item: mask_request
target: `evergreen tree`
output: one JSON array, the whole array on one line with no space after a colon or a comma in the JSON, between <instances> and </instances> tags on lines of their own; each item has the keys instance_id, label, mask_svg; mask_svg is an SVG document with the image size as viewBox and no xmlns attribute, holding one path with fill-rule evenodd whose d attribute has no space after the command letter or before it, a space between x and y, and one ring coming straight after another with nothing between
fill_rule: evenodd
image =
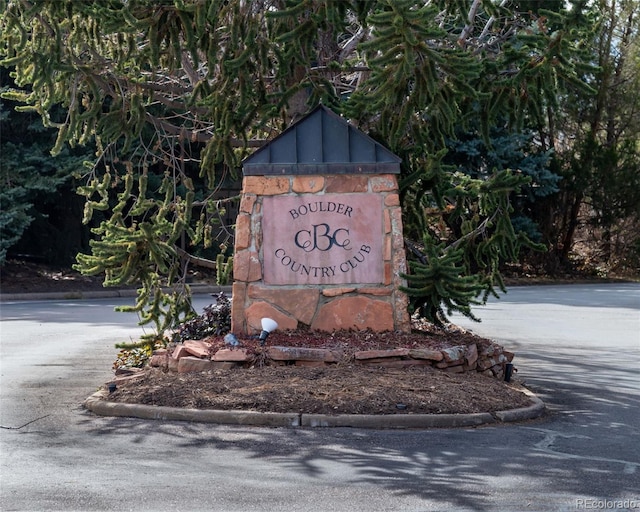
<instances>
[{"instance_id":1,"label":"evergreen tree","mask_svg":"<svg viewBox=\"0 0 640 512\"><path fill-rule=\"evenodd\" d=\"M640 260L640 196L640 104L638 96L640 80L640 1L619 2L598 2L601 15L594 42L597 49L598 72L594 74L593 86L598 92L579 112L584 132L578 146L577 154L571 161L572 175L579 178L572 183L577 189L573 201L580 202L590 210L590 226L600 231L601 258L605 265L611 263L615 253L616 231L625 219L630 219L635 226L621 237L628 236L626 242L636 246L635 261ZM577 223L572 221L566 235L565 246L570 247L572 243L572 231ZM640 270L636 262L636 270Z\"/></svg>"},{"instance_id":2,"label":"evergreen tree","mask_svg":"<svg viewBox=\"0 0 640 512\"><path fill-rule=\"evenodd\" d=\"M21 113L14 110L16 103L0 99L0 267L5 262L8 252L22 253L54 263L69 264L74 261L77 251L88 248L81 243L86 236L81 229L68 229L64 232L56 231L51 222L53 217L61 217L60 222L69 226L74 218L70 210L81 204L76 198L74 172L90 154L90 148L75 149L65 148L53 159L49 153L56 136L56 129L45 129L39 115L32 113ZM12 82L7 69L0 69L0 82L4 91Z\"/></svg>"},{"instance_id":3,"label":"evergreen tree","mask_svg":"<svg viewBox=\"0 0 640 512\"><path fill-rule=\"evenodd\" d=\"M454 172L461 172L477 179L485 179L494 172L513 169L529 180L522 188L519 194L512 194L511 199L514 211L511 217L516 232L522 231L529 239L540 242L542 237L534 213L535 206L538 200L559 191L558 184L562 178L551 169L552 154L550 150L543 151L534 143L534 133L525 131L514 133L508 131L502 126L497 125L490 130L488 141L476 130L456 134L456 138L447 142L448 151L442 163L451 167ZM459 230L452 225L448 225L454 237L460 236Z\"/></svg>"},{"instance_id":4,"label":"evergreen tree","mask_svg":"<svg viewBox=\"0 0 640 512\"><path fill-rule=\"evenodd\" d=\"M601 259L606 265L612 257L617 243L621 243L629 260L639 261L640 254L637 250L640 240L637 236L640 219L640 146L640 115L638 89L640 82L640 15L640 2L633 0L615 2L603 1L589 3L581 15L573 18L575 35L582 41L581 48L590 55L588 68L580 70L579 74L594 92L587 95L570 89L558 97L558 106L547 109L545 121L540 124L537 138L542 145L554 151L554 167L561 178L559 192L537 204L538 221L542 227L543 239L550 249L544 263L550 271L570 267L576 232L585 218L595 241L600 241L602 249Z\"/></svg>"},{"instance_id":5,"label":"evergreen tree","mask_svg":"<svg viewBox=\"0 0 640 512\"><path fill-rule=\"evenodd\" d=\"M558 82L578 84L574 43L562 26L551 29L536 15L484 0L468 2L397 0L258 0L250 2L218 0L145 0L80 2L51 0L9 0L0 18L2 66L15 66L17 89L4 94L41 114L44 120L59 129L54 154L65 146L97 141L98 158L85 172L86 221L96 209L109 215L96 229L92 255L80 255L78 268L87 273L106 273L105 284L141 283L137 306L145 322L155 322L160 331L183 319L190 311L188 290L178 284L195 246L211 244L211 223L218 213L212 194L223 173L236 173L240 160L320 102L346 116L402 157L402 195L408 236L424 242L425 250L412 267L417 278L408 275L413 307L435 321L434 312L459 308L464 314L479 292L491 292L499 281L498 261L516 257L523 240L512 230L509 195L527 180L507 169L477 178L451 171L442 162L448 140L472 119L479 119L485 135L500 112L509 114L509 127L518 131L524 117L539 117L540 104L553 103ZM434 229L446 215L461 228L461 237L451 243L442 243ZM64 105L68 117L55 123L48 114L54 105ZM169 296L162 289L166 284L175 288ZM199 174L194 174L192 162L199 166ZM152 188L153 175L161 178Z\"/></svg>"}]
</instances>

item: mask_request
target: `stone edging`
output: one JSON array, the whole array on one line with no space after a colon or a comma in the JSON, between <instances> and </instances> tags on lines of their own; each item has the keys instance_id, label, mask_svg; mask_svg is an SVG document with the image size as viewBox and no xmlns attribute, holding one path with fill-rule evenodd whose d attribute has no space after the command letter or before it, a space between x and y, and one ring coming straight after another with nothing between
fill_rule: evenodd
<instances>
[{"instance_id":1,"label":"stone edging","mask_svg":"<svg viewBox=\"0 0 640 512\"><path fill-rule=\"evenodd\" d=\"M85 408L100 416L129 417L170 421L186 421L234 425L247 425L269 427L344 427L380 429L419 428L445 428L466 427L522 421L540 417L545 409L544 403L530 391L526 390L521 391L530 397L532 404L527 407L490 413L450 414L403 414L379 415L338 414L338 415L241 411L187 409L172 407L122 403L105 400L108 395L108 390L100 390L86 399L84 403Z\"/></svg>"},{"instance_id":2,"label":"stone edging","mask_svg":"<svg viewBox=\"0 0 640 512\"><path fill-rule=\"evenodd\" d=\"M282 346L275 345L257 348L255 354L245 347L232 347L220 348L205 340L186 340L172 349L161 348L154 351L148 363L150 367L160 368L166 371L182 373L204 372L216 368L251 367L259 352L265 359L265 364L321 367L334 365L349 355L341 349ZM490 340L477 337L477 341L445 348L403 348L372 350L359 350L352 353L349 359L358 365L393 368L430 367L450 373L478 372L486 376L502 379L505 375L506 364L512 362L515 354L506 350L500 345ZM116 385L121 377L116 376Z\"/></svg>"}]
</instances>

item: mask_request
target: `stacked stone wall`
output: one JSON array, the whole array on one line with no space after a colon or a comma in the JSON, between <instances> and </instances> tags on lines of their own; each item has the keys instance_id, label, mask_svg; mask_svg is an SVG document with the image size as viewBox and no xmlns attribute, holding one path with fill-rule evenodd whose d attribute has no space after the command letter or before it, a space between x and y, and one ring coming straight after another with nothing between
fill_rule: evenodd
<instances>
[{"instance_id":1,"label":"stacked stone wall","mask_svg":"<svg viewBox=\"0 0 640 512\"><path fill-rule=\"evenodd\" d=\"M342 329L409 332L410 320L407 310L408 301L406 295L397 289L404 282L399 275L406 272L406 259L404 249L400 203L396 176L392 174L376 175L329 175L245 176L236 226L232 299L232 332L239 334L255 334L261 330L260 320L265 317L273 318L282 330L307 328L329 332ZM264 197L315 194L320 198L325 194L361 194L375 193L381 196L383 208L383 274L382 283L373 285L271 285L265 284L263 272L263 251L262 206Z\"/></svg>"},{"instance_id":2,"label":"stacked stone wall","mask_svg":"<svg viewBox=\"0 0 640 512\"><path fill-rule=\"evenodd\" d=\"M337 349L273 346L261 348L257 351L247 348L216 348L205 340L188 340L171 350L161 349L155 351L148 365L180 373L202 372L216 369L249 368L257 364L278 365L289 365L313 367L323 367L342 363L389 368L430 367L451 373L477 372L490 377L503 378L506 363L511 363L515 355L494 342L479 338L477 342L443 348L423 349L399 348L383 350L365 350L346 353Z\"/></svg>"}]
</instances>

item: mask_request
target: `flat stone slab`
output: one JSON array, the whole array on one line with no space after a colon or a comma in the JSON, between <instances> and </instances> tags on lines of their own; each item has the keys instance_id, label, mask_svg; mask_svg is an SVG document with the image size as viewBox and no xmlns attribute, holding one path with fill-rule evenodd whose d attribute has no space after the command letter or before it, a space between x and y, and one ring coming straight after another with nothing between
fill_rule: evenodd
<instances>
[{"instance_id":1,"label":"flat stone slab","mask_svg":"<svg viewBox=\"0 0 640 512\"><path fill-rule=\"evenodd\" d=\"M218 362L245 362L250 360L254 357L252 355L248 354L247 350L243 348L237 348L233 349L220 349L212 356L212 360Z\"/></svg>"},{"instance_id":2,"label":"flat stone slab","mask_svg":"<svg viewBox=\"0 0 640 512\"><path fill-rule=\"evenodd\" d=\"M267 356L272 359L278 361L287 361L294 360L313 361L334 362L338 362L342 354L338 352L327 349L320 349L296 347L278 346L272 346L267 349Z\"/></svg>"},{"instance_id":3,"label":"flat stone slab","mask_svg":"<svg viewBox=\"0 0 640 512\"><path fill-rule=\"evenodd\" d=\"M377 350L359 351L354 354L355 359L359 360L374 359L382 358L399 357L404 357L409 356L410 350L406 348L397 348L399 349L381 350Z\"/></svg>"}]
</instances>

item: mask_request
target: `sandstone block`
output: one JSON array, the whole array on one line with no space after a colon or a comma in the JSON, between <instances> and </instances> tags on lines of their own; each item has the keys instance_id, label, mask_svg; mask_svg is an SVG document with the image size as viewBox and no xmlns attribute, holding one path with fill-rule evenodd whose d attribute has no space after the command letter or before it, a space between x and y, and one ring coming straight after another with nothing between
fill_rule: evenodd
<instances>
[{"instance_id":1,"label":"sandstone block","mask_svg":"<svg viewBox=\"0 0 640 512\"><path fill-rule=\"evenodd\" d=\"M331 301L320 308L311 325L311 329L331 332L335 330L346 329L364 330L369 329L377 332L390 331L394 330L394 318L392 306L386 301L359 296L344 296Z\"/></svg>"},{"instance_id":2,"label":"sandstone block","mask_svg":"<svg viewBox=\"0 0 640 512\"><path fill-rule=\"evenodd\" d=\"M243 194L254 194L263 196L284 194L289 192L290 182L288 177L245 176L243 180Z\"/></svg>"},{"instance_id":3,"label":"sandstone block","mask_svg":"<svg viewBox=\"0 0 640 512\"><path fill-rule=\"evenodd\" d=\"M241 200L239 208L239 212L251 214L253 213L254 204L256 203L257 197L256 195L247 194L243 194Z\"/></svg>"},{"instance_id":4,"label":"sandstone block","mask_svg":"<svg viewBox=\"0 0 640 512\"><path fill-rule=\"evenodd\" d=\"M438 362L443 360L444 356L440 350L418 349L413 349L409 350L409 357L416 359L422 359L434 361Z\"/></svg>"},{"instance_id":5,"label":"sandstone block","mask_svg":"<svg viewBox=\"0 0 640 512\"><path fill-rule=\"evenodd\" d=\"M260 260L257 252L246 249L235 252L233 267L233 274L235 279L244 282L252 282L259 281L262 277L262 270Z\"/></svg>"},{"instance_id":6,"label":"sandstone block","mask_svg":"<svg viewBox=\"0 0 640 512\"><path fill-rule=\"evenodd\" d=\"M393 299L396 330L403 332L411 332L411 319L408 310L408 306L409 300L406 294L398 290L394 291Z\"/></svg>"},{"instance_id":7,"label":"sandstone block","mask_svg":"<svg viewBox=\"0 0 640 512\"><path fill-rule=\"evenodd\" d=\"M472 343L473 344L468 345L465 352L464 358L467 365L475 365L477 361L478 357L478 352L476 344Z\"/></svg>"},{"instance_id":8,"label":"sandstone block","mask_svg":"<svg viewBox=\"0 0 640 512\"><path fill-rule=\"evenodd\" d=\"M253 284L248 287L247 294L252 299L258 299L267 302L288 313L300 322L306 325L310 324L316 311L320 295L320 290L311 288L297 289L289 289L284 292L280 289L275 289Z\"/></svg>"},{"instance_id":9,"label":"sandstone block","mask_svg":"<svg viewBox=\"0 0 640 512\"><path fill-rule=\"evenodd\" d=\"M179 359L176 359L172 357L168 357L167 360L167 370L170 372L177 372L178 370Z\"/></svg>"},{"instance_id":10,"label":"sandstone block","mask_svg":"<svg viewBox=\"0 0 640 512\"><path fill-rule=\"evenodd\" d=\"M399 349L381 350L375 350L361 351L355 352L355 359L360 360L381 358L398 357L404 357L409 356L410 350L406 348L397 348Z\"/></svg>"},{"instance_id":11,"label":"sandstone block","mask_svg":"<svg viewBox=\"0 0 640 512\"><path fill-rule=\"evenodd\" d=\"M388 207L395 207L400 206L400 202L399 195L396 193L390 193L385 197L384 201L384 205Z\"/></svg>"},{"instance_id":12,"label":"sandstone block","mask_svg":"<svg viewBox=\"0 0 640 512\"><path fill-rule=\"evenodd\" d=\"M235 349L220 349L213 355L212 359L213 361L234 362L243 362L250 361L254 357L250 354L248 354L246 349L242 348L237 348Z\"/></svg>"},{"instance_id":13,"label":"sandstone block","mask_svg":"<svg viewBox=\"0 0 640 512\"><path fill-rule=\"evenodd\" d=\"M245 302L247 291L247 285L248 284L236 281L232 287L232 295L231 300L232 304L231 313L231 331L234 333L242 333L247 332L247 328L244 313Z\"/></svg>"},{"instance_id":14,"label":"sandstone block","mask_svg":"<svg viewBox=\"0 0 640 512\"><path fill-rule=\"evenodd\" d=\"M387 236L386 236L384 240L383 247L383 259L386 261L390 261L392 258L392 242L391 237Z\"/></svg>"},{"instance_id":15,"label":"sandstone block","mask_svg":"<svg viewBox=\"0 0 640 512\"><path fill-rule=\"evenodd\" d=\"M252 331L258 333L262 330L261 325L261 319L266 317L271 318L277 322L279 330L295 330L298 326L298 321L290 316L284 313L266 301L256 301L245 309L245 315L248 326L248 332Z\"/></svg>"},{"instance_id":16,"label":"sandstone block","mask_svg":"<svg viewBox=\"0 0 640 512\"><path fill-rule=\"evenodd\" d=\"M392 264L389 262L385 262L384 265L384 271L383 284L386 285L390 285L393 281L394 272L393 271Z\"/></svg>"},{"instance_id":17,"label":"sandstone block","mask_svg":"<svg viewBox=\"0 0 640 512\"><path fill-rule=\"evenodd\" d=\"M326 177L325 193L357 193L361 192L363 193L368 191L368 177L363 175L337 175Z\"/></svg>"},{"instance_id":18,"label":"sandstone block","mask_svg":"<svg viewBox=\"0 0 640 512\"><path fill-rule=\"evenodd\" d=\"M173 351L172 356L172 358L177 360L183 357L185 357L191 355L187 350L185 346L183 345L177 345Z\"/></svg>"},{"instance_id":19,"label":"sandstone block","mask_svg":"<svg viewBox=\"0 0 640 512\"><path fill-rule=\"evenodd\" d=\"M479 353L481 355L485 355L490 357L495 355L500 354L504 351L503 347L498 344L494 343L491 343L480 348Z\"/></svg>"},{"instance_id":20,"label":"sandstone block","mask_svg":"<svg viewBox=\"0 0 640 512\"><path fill-rule=\"evenodd\" d=\"M207 359L201 359L197 357L193 356L187 356L179 359L178 364L178 373L188 373L208 371L213 368L212 362Z\"/></svg>"},{"instance_id":21,"label":"sandstone block","mask_svg":"<svg viewBox=\"0 0 640 512\"><path fill-rule=\"evenodd\" d=\"M248 248L251 242L251 215L247 214L240 213L237 217L236 221L235 238L235 250L237 251Z\"/></svg>"},{"instance_id":22,"label":"sandstone block","mask_svg":"<svg viewBox=\"0 0 640 512\"><path fill-rule=\"evenodd\" d=\"M290 361L295 360L313 361L334 362L338 362L342 354L326 349L320 349L296 347L272 346L273 347L268 347L266 352L268 357L274 360L286 360Z\"/></svg>"},{"instance_id":23,"label":"sandstone block","mask_svg":"<svg viewBox=\"0 0 640 512\"><path fill-rule=\"evenodd\" d=\"M326 297L335 297L353 292L357 289L353 287L341 287L339 288L330 288L322 290L322 295Z\"/></svg>"},{"instance_id":24,"label":"sandstone block","mask_svg":"<svg viewBox=\"0 0 640 512\"><path fill-rule=\"evenodd\" d=\"M466 363L463 365L464 371L473 371L477 369L477 361L470 364Z\"/></svg>"},{"instance_id":25,"label":"sandstone block","mask_svg":"<svg viewBox=\"0 0 640 512\"><path fill-rule=\"evenodd\" d=\"M191 355L202 358L209 358L209 346L206 342L199 340L187 340L182 343L187 352Z\"/></svg>"},{"instance_id":26,"label":"sandstone block","mask_svg":"<svg viewBox=\"0 0 640 512\"><path fill-rule=\"evenodd\" d=\"M497 363L495 359L487 357L479 357L477 361L477 368L481 371L483 371L489 368Z\"/></svg>"},{"instance_id":27,"label":"sandstone block","mask_svg":"<svg viewBox=\"0 0 640 512\"><path fill-rule=\"evenodd\" d=\"M320 191L324 188L325 182L325 178L322 176L313 175L311 176L294 176L293 179L292 190L296 193L316 193Z\"/></svg>"},{"instance_id":28,"label":"sandstone block","mask_svg":"<svg viewBox=\"0 0 640 512\"><path fill-rule=\"evenodd\" d=\"M371 190L374 192L387 192L394 191L398 189L398 185L397 180L395 175L391 174L384 174L386 175L372 176L370 180L371 186Z\"/></svg>"},{"instance_id":29,"label":"sandstone block","mask_svg":"<svg viewBox=\"0 0 640 512\"><path fill-rule=\"evenodd\" d=\"M475 341L478 348L479 354L483 354L484 356L485 351L490 344L492 343L487 340L481 338Z\"/></svg>"},{"instance_id":30,"label":"sandstone block","mask_svg":"<svg viewBox=\"0 0 640 512\"><path fill-rule=\"evenodd\" d=\"M464 358L466 351L467 347L463 345L459 345L442 350L443 357L446 362L450 363L460 361Z\"/></svg>"}]
</instances>

